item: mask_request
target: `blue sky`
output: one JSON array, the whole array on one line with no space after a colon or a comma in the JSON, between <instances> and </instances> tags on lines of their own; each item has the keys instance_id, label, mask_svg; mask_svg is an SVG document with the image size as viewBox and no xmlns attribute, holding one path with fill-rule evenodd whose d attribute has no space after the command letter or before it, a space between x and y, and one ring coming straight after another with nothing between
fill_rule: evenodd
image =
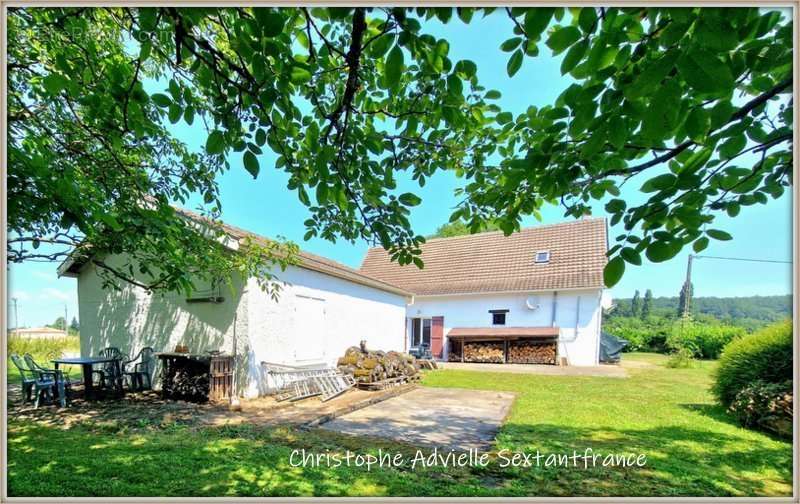
<instances>
[{"instance_id":1,"label":"blue sky","mask_svg":"<svg viewBox=\"0 0 800 504\"><path fill-rule=\"evenodd\" d=\"M299 244L304 249L358 268L368 246L365 242L330 242L319 239L303 242L304 222L310 215L294 193L286 189L287 176L273 168L275 157L267 153L260 158L262 170L256 181L241 167L240 156L231 156L232 169L220 178L223 219L231 224L271 237L281 235ZM510 19L502 15L493 15L469 28L456 19L445 25L432 21L426 29L432 34L450 40L450 59L471 59L477 63L479 79L482 85L502 91L500 106L515 113L523 112L530 105L541 106L552 103L571 81L559 74L561 56L553 57L542 43L540 56L534 59L528 58L513 79L508 79L506 71L507 54L499 51L499 46L511 33ZM713 227L729 231L735 238L727 242L713 242L702 255L791 260L791 195L787 192L784 196L767 204L744 208L736 219L720 216ZM19 325L31 326L49 323L63 314L65 304L71 317L77 313L76 281L72 279L58 279L55 272L57 264L32 263L10 266L8 298L18 297ZM750 263L700 259L692 269L696 296L736 296L782 294L791 293L791 265ZM412 190L422 197L424 203L413 209L411 219L417 233L430 234L441 224L447 222L456 201L452 191L464 182L449 173L438 173L422 189L409 181L403 181L400 190ZM678 295L685 273L688 250L670 261L658 264L645 263L640 267L629 267L620 283L612 289L612 297L630 297L636 289L651 289L656 297ZM197 120L192 128L182 123L175 127L175 133L192 147L199 148L205 143L206 134ZM634 179L623 188L622 197L629 200L642 200L638 190L642 182ZM543 224L565 221L561 208L552 207L543 210ZM595 215L604 216L602 204L596 204ZM537 220L530 218L524 221L525 226L537 225ZM9 310L9 321L13 325L13 310ZM619 233L612 228L608 234L612 237Z\"/></svg>"}]
</instances>

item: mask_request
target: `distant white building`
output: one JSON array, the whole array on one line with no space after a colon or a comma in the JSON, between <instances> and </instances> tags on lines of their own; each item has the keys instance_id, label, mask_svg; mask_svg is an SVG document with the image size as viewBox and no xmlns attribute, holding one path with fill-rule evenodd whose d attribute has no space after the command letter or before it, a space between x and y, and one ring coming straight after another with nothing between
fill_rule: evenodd
<instances>
[{"instance_id":1,"label":"distant white building","mask_svg":"<svg viewBox=\"0 0 800 504\"><path fill-rule=\"evenodd\" d=\"M62 338L67 336L67 334L64 330L48 327L39 327L35 328L25 328L15 329L10 332L11 335L17 336L22 338L37 339L47 339Z\"/></svg>"}]
</instances>

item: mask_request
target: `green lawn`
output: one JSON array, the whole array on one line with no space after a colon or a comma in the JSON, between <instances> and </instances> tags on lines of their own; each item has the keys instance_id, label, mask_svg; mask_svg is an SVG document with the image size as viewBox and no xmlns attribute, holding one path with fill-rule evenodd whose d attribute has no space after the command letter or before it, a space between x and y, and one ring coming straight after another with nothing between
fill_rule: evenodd
<instances>
[{"instance_id":1,"label":"green lawn","mask_svg":"<svg viewBox=\"0 0 800 504\"><path fill-rule=\"evenodd\" d=\"M413 456L415 448L390 442L337 435L320 430L264 429L254 427L216 428L175 425L82 425L68 429L30 425L9 419L9 494L15 496L94 496L333 495L481 495L490 496L599 495L709 496L744 495L791 495L792 444L738 427L726 413L714 405L708 389L712 364L705 362L692 369L667 369L662 356L628 353L624 359L641 363L627 379L522 375L518 374L445 371L429 372L424 385L512 391L519 395L498 438L498 449L548 453L583 452L588 446L598 453L645 453L648 462L644 468L612 469L499 468L496 462L485 468L383 469L364 470L344 467L301 468L289 466L289 455L294 448L342 454L345 450L374 453L380 448Z\"/></svg>"}]
</instances>

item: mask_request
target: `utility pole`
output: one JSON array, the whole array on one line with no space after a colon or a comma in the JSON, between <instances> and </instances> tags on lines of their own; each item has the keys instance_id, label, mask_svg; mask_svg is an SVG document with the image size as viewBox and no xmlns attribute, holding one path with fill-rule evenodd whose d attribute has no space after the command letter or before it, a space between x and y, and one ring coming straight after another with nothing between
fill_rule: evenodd
<instances>
[{"instance_id":1,"label":"utility pole","mask_svg":"<svg viewBox=\"0 0 800 504\"><path fill-rule=\"evenodd\" d=\"M68 335L68 326L67 317L68 313L67 310L67 306L65 303L64 310L64 332L65 336Z\"/></svg>"},{"instance_id":2,"label":"utility pole","mask_svg":"<svg viewBox=\"0 0 800 504\"><path fill-rule=\"evenodd\" d=\"M688 257L686 276L685 282L682 289L682 293L684 298L684 302L683 311L682 315L684 318L689 316L690 310L692 292L691 275L692 267L692 263L694 256L690 253Z\"/></svg>"},{"instance_id":3,"label":"utility pole","mask_svg":"<svg viewBox=\"0 0 800 504\"><path fill-rule=\"evenodd\" d=\"M15 330L19 328L18 310L17 307L18 298L14 297L16 298L12 298L13 303L14 307L14 319L15 323L14 328Z\"/></svg>"}]
</instances>

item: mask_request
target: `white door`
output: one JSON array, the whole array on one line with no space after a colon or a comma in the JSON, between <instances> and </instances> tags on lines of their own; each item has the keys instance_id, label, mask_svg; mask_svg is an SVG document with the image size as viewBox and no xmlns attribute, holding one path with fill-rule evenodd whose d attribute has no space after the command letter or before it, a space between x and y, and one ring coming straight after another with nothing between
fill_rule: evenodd
<instances>
[{"instance_id":1,"label":"white door","mask_svg":"<svg viewBox=\"0 0 800 504\"><path fill-rule=\"evenodd\" d=\"M295 311L294 353L295 359L298 363L313 362L321 362L325 360L326 353L325 320L325 303L323 299L300 296L296 296Z\"/></svg>"}]
</instances>

